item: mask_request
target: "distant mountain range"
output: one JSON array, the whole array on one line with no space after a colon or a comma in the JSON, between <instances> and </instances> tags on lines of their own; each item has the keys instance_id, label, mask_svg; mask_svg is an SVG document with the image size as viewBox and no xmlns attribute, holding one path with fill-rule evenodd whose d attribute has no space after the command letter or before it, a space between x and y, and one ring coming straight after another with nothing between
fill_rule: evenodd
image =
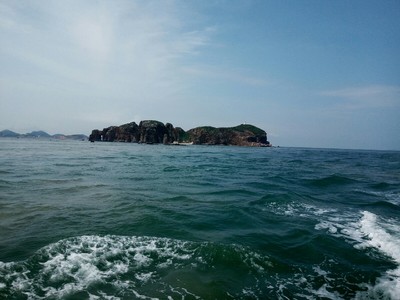
<instances>
[{"instance_id":1,"label":"distant mountain range","mask_svg":"<svg viewBox=\"0 0 400 300\"><path fill-rule=\"evenodd\" d=\"M42 131L33 131L29 133L22 134L14 132L10 130L2 130L4 131L0 131L0 137L4 137L23 138L47 138L51 139L68 140L86 140L89 138L85 135L81 134L66 135L62 134L57 134L51 135L46 132Z\"/></svg>"}]
</instances>

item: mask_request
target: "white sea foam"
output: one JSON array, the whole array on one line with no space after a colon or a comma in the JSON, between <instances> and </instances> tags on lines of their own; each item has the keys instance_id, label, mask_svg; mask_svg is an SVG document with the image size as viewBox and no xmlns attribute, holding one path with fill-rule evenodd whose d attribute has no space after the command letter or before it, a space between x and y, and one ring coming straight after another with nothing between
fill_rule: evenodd
<instances>
[{"instance_id":1,"label":"white sea foam","mask_svg":"<svg viewBox=\"0 0 400 300\"><path fill-rule=\"evenodd\" d=\"M74 297L78 292L85 293L89 299L120 299L111 292L117 290L122 295L138 299L156 299L146 294L154 288L156 292L173 298L200 297L188 288L178 285L187 270L212 268L213 260L220 259L219 253L227 253L236 259L238 263L243 263L251 274L255 286L260 282L257 277L262 275L270 265L266 257L241 246L231 245L214 245L210 243L195 243L163 238L142 237L104 236L82 236L75 238L62 240L41 249L26 262L20 262L0 263L0 287L0 298L2 290L7 289L13 293L29 295L29 299L39 299L43 296L37 296L37 291L46 298L53 298ZM171 284L168 278L170 271L177 276L177 285ZM215 257L209 256L210 250L217 253ZM182 274L179 270L186 270Z\"/></svg>"},{"instance_id":2,"label":"white sea foam","mask_svg":"<svg viewBox=\"0 0 400 300\"><path fill-rule=\"evenodd\" d=\"M322 215L335 213L337 210L332 208L326 207L319 207L310 204L306 204L299 202L292 201L288 203L283 204L279 202L273 202L267 203L265 208L263 208L264 212L266 210L271 211L275 214L279 215L294 216L298 217L298 216L306 218L313 217L318 217Z\"/></svg>"},{"instance_id":3,"label":"white sea foam","mask_svg":"<svg viewBox=\"0 0 400 300\"><path fill-rule=\"evenodd\" d=\"M327 284L323 284L318 290L314 291L313 292L314 295L318 296L318 298L336 299L342 299L339 294L335 292L331 292L327 290L328 285Z\"/></svg>"},{"instance_id":4,"label":"white sea foam","mask_svg":"<svg viewBox=\"0 0 400 300\"><path fill-rule=\"evenodd\" d=\"M342 300L343 298L339 293L335 291L337 288L337 278L325 269L336 263L336 262L328 260L330 261L324 261L321 265L317 265L312 268L312 272L308 272L304 273L302 269L298 269L298 273L295 273L293 277L289 279L282 279L278 277L276 278L279 286L279 299L307 299L312 300L317 299L321 299ZM296 290L297 292L291 297L285 296L284 291L286 290ZM323 282L323 284L317 283L315 282Z\"/></svg>"},{"instance_id":5,"label":"white sea foam","mask_svg":"<svg viewBox=\"0 0 400 300\"><path fill-rule=\"evenodd\" d=\"M153 274L153 272L149 272L147 273L141 273L135 274L135 278L142 282L146 282L150 280Z\"/></svg>"},{"instance_id":6,"label":"white sea foam","mask_svg":"<svg viewBox=\"0 0 400 300\"><path fill-rule=\"evenodd\" d=\"M396 220L390 219L382 220L376 215L367 211L362 211L362 217L355 228L357 230L349 230L348 233L356 239L354 240L361 241L355 246L360 249L367 248L372 248L389 257L397 264L397 268L388 271L380 277L374 285L368 285L368 292L359 293L358 298L362 299L367 295L371 297L390 297L390 299L400 299L400 226Z\"/></svg>"},{"instance_id":7,"label":"white sea foam","mask_svg":"<svg viewBox=\"0 0 400 300\"><path fill-rule=\"evenodd\" d=\"M397 264L400 264L400 236L398 235L400 232L400 226L394 223L394 220L387 219L385 223L379 220L378 216L374 214L367 211L363 211L363 216L359 222L358 231L353 232L349 231L349 234L354 233L356 238L362 237L363 241L357 246L362 248L363 247L372 247L377 249L394 260L395 260Z\"/></svg>"},{"instance_id":8,"label":"white sea foam","mask_svg":"<svg viewBox=\"0 0 400 300\"><path fill-rule=\"evenodd\" d=\"M150 298L139 293L132 288L139 282L144 283L152 280L153 272L146 271L153 261L153 257L158 259L160 264L167 262L178 267L180 262L192 257L194 249L185 248L183 242L158 238L127 237L107 236L103 237L97 236L83 236L77 238L67 239L45 247L38 252L38 256L42 261L37 267L41 271L34 277L29 277L30 273L24 263L0 263L0 272L10 284L15 291L19 291L25 294L32 294L32 299L41 298L34 295L33 289L42 289L46 297L55 298L65 297L79 291L84 291L92 285L97 283L110 284L127 290L137 298L146 299ZM127 282L123 282L117 279L128 272L134 276ZM99 295L104 299L119 299L100 291ZM90 294L90 299L95 299L100 296ZM1 283L0 288L6 288L6 283Z\"/></svg>"},{"instance_id":9,"label":"white sea foam","mask_svg":"<svg viewBox=\"0 0 400 300\"><path fill-rule=\"evenodd\" d=\"M382 276L377 279L374 285L368 284L363 285L369 290L357 293L357 299L363 299L367 298L372 299L376 298L385 299L400 299L400 225L398 220L390 219L383 220L377 215L368 211L362 211L361 216L357 218L353 216L345 215L338 217L329 217L325 220L321 220L314 228L318 230L326 230L331 234L335 236L344 238L354 245L355 249L365 250L372 249L392 260L397 266L397 268L386 271Z\"/></svg>"}]
</instances>

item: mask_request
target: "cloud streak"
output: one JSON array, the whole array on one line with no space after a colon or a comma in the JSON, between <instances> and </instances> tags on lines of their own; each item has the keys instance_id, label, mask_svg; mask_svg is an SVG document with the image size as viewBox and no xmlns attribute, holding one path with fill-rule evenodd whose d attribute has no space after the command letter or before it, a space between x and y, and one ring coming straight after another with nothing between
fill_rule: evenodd
<instances>
[{"instance_id":1,"label":"cloud streak","mask_svg":"<svg viewBox=\"0 0 400 300\"><path fill-rule=\"evenodd\" d=\"M341 99L346 101L346 108L358 108L385 107L389 107L400 106L400 86L380 85L370 85L366 86L356 87L351 87L333 90L323 91L317 94L325 97Z\"/></svg>"},{"instance_id":2,"label":"cloud streak","mask_svg":"<svg viewBox=\"0 0 400 300\"><path fill-rule=\"evenodd\" d=\"M237 69L231 68L221 68L213 66L198 66L184 67L182 68L182 72L189 75L193 76L197 76L205 78L209 78L230 81L236 84L242 84L257 87L267 86L273 84L273 81L266 80L265 78L250 75L246 74L249 73L244 70Z\"/></svg>"}]
</instances>

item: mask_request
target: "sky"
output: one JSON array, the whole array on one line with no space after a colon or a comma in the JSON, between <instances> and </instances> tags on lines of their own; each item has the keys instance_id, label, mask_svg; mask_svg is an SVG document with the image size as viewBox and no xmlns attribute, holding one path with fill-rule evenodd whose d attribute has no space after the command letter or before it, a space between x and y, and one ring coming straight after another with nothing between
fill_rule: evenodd
<instances>
[{"instance_id":1,"label":"sky","mask_svg":"<svg viewBox=\"0 0 400 300\"><path fill-rule=\"evenodd\" d=\"M274 1L264 0L239 0L121 1L28 0L22 1L0 0L0 130L7 129L22 133L38 130L56 133L89 135L92 129L149 119L169 122L186 130L199 126L231 127L244 123L256 125L265 130L271 143L278 146L400 150L400 0L339 0L335 1L311 0Z\"/></svg>"}]
</instances>

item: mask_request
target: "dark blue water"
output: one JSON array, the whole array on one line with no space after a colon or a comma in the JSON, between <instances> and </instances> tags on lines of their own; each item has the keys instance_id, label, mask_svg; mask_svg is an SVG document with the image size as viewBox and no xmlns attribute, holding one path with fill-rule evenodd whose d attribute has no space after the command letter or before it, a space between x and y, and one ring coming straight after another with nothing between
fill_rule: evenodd
<instances>
[{"instance_id":1,"label":"dark blue water","mask_svg":"<svg viewBox=\"0 0 400 300\"><path fill-rule=\"evenodd\" d=\"M40 140L4 139L0 140L0 298L11 299L299 299L400 299L400 152L283 148L257 148L202 146L175 146Z\"/></svg>"}]
</instances>

